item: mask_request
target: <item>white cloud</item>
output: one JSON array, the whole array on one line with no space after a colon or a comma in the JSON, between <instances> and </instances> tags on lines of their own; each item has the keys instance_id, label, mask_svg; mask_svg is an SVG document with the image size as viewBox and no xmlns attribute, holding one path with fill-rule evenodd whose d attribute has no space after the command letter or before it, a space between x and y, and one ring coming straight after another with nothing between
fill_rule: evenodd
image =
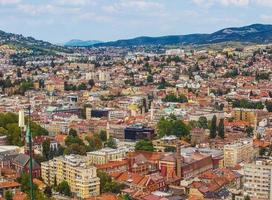
<instances>
[{"instance_id":1,"label":"white cloud","mask_svg":"<svg viewBox=\"0 0 272 200\"><path fill-rule=\"evenodd\" d=\"M272 6L272 0L255 0L258 5L265 6Z\"/></svg>"},{"instance_id":2,"label":"white cloud","mask_svg":"<svg viewBox=\"0 0 272 200\"><path fill-rule=\"evenodd\" d=\"M13 4L17 4L21 2L21 0L0 0L0 4L3 5Z\"/></svg>"},{"instance_id":3,"label":"white cloud","mask_svg":"<svg viewBox=\"0 0 272 200\"><path fill-rule=\"evenodd\" d=\"M41 4L37 5L33 4L19 4L17 7L18 11L26 15L35 15L50 14L54 15L73 14L79 14L80 12L80 8L69 8L61 7L51 4L47 4L43 5Z\"/></svg>"},{"instance_id":4,"label":"white cloud","mask_svg":"<svg viewBox=\"0 0 272 200\"><path fill-rule=\"evenodd\" d=\"M110 17L98 15L96 13L90 12L86 12L88 13L85 13L78 15L76 19L75 19L76 21L79 20L94 21L103 23L106 22L110 22L112 21Z\"/></svg>"},{"instance_id":5,"label":"white cloud","mask_svg":"<svg viewBox=\"0 0 272 200\"><path fill-rule=\"evenodd\" d=\"M21 4L17 6L18 10L22 12L23 13L31 15L35 15L45 13L49 13L47 12L51 13L55 8L51 5L45 5L39 6L41 5L24 4Z\"/></svg>"},{"instance_id":6,"label":"white cloud","mask_svg":"<svg viewBox=\"0 0 272 200\"><path fill-rule=\"evenodd\" d=\"M94 0L58 0L57 3L57 4L64 5L80 6L88 5L89 4L96 5L97 2Z\"/></svg>"},{"instance_id":7,"label":"white cloud","mask_svg":"<svg viewBox=\"0 0 272 200\"><path fill-rule=\"evenodd\" d=\"M163 5L157 2L152 1L148 0L119 0L119 2L117 2L111 5L105 6L102 9L107 12L113 13L117 13L124 10L130 9L144 11L151 9L155 10L162 9L163 7Z\"/></svg>"},{"instance_id":8,"label":"white cloud","mask_svg":"<svg viewBox=\"0 0 272 200\"><path fill-rule=\"evenodd\" d=\"M251 0L192 0L193 2L194 3L200 6L211 7L209 6L220 4L218 5L229 6L233 5L236 6L245 6L249 5L250 1Z\"/></svg>"},{"instance_id":9,"label":"white cloud","mask_svg":"<svg viewBox=\"0 0 272 200\"><path fill-rule=\"evenodd\" d=\"M272 23L272 15L266 15L264 14L260 16L260 19L265 23Z\"/></svg>"}]
</instances>

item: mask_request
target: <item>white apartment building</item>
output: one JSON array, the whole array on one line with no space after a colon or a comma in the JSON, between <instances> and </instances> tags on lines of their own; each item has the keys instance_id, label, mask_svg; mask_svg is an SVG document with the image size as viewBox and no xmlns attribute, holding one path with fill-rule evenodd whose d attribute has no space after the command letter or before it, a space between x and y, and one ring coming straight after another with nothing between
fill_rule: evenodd
<instances>
[{"instance_id":1,"label":"white apartment building","mask_svg":"<svg viewBox=\"0 0 272 200\"><path fill-rule=\"evenodd\" d=\"M227 167L233 167L238 164L242 162L248 162L252 161L254 157L253 140L251 139L247 140L242 140L232 144L225 145L224 148L224 166Z\"/></svg>"},{"instance_id":2,"label":"white apartment building","mask_svg":"<svg viewBox=\"0 0 272 200\"><path fill-rule=\"evenodd\" d=\"M253 163L244 165L244 196L248 195L252 198L260 200L272 200L272 161L270 160L266 160L262 161L256 161L256 163Z\"/></svg>"},{"instance_id":3,"label":"white apartment building","mask_svg":"<svg viewBox=\"0 0 272 200\"><path fill-rule=\"evenodd\" d=\"M97 176L97 170L95 166L89 165L87 161L86 156L72 155L64 156L57 157L49 161L41 163L41 172L43 181L48 185L53 185L56 181L56 184L60 184L63 180L67 181L73 193L80 198L87 198L93 196L98 196L100 193L100 180Z\"/></svg>"}]
</instances>

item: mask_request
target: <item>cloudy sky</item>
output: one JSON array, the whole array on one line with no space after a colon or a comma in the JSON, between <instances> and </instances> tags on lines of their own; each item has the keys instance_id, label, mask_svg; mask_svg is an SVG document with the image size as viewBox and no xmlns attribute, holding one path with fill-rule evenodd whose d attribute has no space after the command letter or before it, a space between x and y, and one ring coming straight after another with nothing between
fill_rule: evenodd
<instances>
[{"instance_id":1,"label":"cloudy sky","mask_svg":"<svg viewBox=\"0 0 272 200\"><path fill-rule=\"evenodd\" d=\"M261 23L272 24L272 0L0 0L0 29L9 32L17 33L49 41L55 43L61 43L71 39L96 40L101 40L105 41L128 38L145 35L154 36L195 33L209 33L222 28L228 27L248 25L254 23Z\"/></svg>"}]
</instances>

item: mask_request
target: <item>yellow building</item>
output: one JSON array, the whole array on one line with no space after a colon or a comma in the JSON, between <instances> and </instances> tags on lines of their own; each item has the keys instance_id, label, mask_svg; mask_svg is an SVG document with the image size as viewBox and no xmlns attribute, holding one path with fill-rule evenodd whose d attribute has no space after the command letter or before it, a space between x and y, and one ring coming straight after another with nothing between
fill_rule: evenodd
<instances>
[{"instance_id":1,"label":"yellow building","mask_svg":"<svg viewBox=\"0 0 272 200\"><path fill-rule=\"evenodd\" d=\"M64 180L66 180L71 188L71 192L80 198L87 198L93 196L98 196L100 193L100 180L97 176L97 171L96 167L89 165L87 161L86 157L77 155L70 155L68 156L63 156L57 157L49 161L41 163L41 171L42 177L45 183L49 185L53 185L55 180L59 184Z\"/></svg>"},{"instance_id":2,"label":"yellow building","mask_svg":"<svg viewBox=\"0 0 272 200\"><path fill-rule=\"evenodd\" d=\"M123 148L116 149L108 148L103 148L103 149L96 151L91 152L87 152L87 155L89 164L105 164L109 162L110 161L118 161L122 160L126 157L127 149Z\"/></svg>"},{"instance_id":3,"label":"yellow building","mask_svg":"<svg viewBox=\"0 0 272 200\"><path fill-rule=\"evenodd\" d=\"M243 109L235 108L234 110L233 108L232 116L234 117L235 121L240 121L240 120L248 122L252 125L255 125L256 123L257 118L257 114L255 110L251 109Z\"/></svg>"},{"instance_id":4,"label":"yellow building","mask_svg":"<svg viewBox=\"0 0 272 200\"><path fill-rule=\"evenodd\" d=\"M249 162L253 160L254 154L253 142L252 139L248 139L250 140L245 140L239 141L235 143L226 145L224 147L224 166L227 167L233 167L238 164L242 162Z\"/></svg>"},{"instance_id":5,"label":"yellow building","mask_svg":"<svg viewBox=\"0 0 272 200\"><path fill-rule=\"evenodd\" d=\"M176 136L172 135L168 136L165 136L161 138L156 140L152 140L152 143L157 152L162 152L174 150L175 152L178 142L182 147L190 146L190 144L180 140Z\"/></svg>"}]
</instances>

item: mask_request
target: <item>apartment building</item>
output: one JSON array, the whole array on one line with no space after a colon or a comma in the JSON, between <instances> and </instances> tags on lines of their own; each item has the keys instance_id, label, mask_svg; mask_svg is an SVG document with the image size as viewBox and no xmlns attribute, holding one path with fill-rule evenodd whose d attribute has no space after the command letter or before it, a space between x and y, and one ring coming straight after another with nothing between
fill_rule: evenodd
<instances>
[{"instance_id":1,"label":"apartment building","mask_svg":"<svg viewBox=\"0 0 272 200\"><path fill-rule=\"evenodd\" d=\"M232 144L225 145L224 148L224 166L227 167L233 167L238 164L242 162L251 162L254 156L253 141L252 139L247 139L249 140L244 140L238 141Z\"/></svg>"},{"instance_id":2,"label":"apartment building","mask_svg":"<svg viewBox=\"0 0 272 200\"><path fill-rule=\"evenodd\" d=\"M240 120L248 122L252 125L255 125L256 123L257 118L257 114L256 110L251 109L247 109L235 108L232 112L232 116L234 117L235 121L240 121Z\"/></svg>"},{"instance_id":3,"label":"apartment building","mask_svg":"<svg viewBox=\"0 0 272 200\"><path fill-rule=\"evenodd\" d=\"M272 161L270 160L261 160L255 162L257 163L253 163L244 165L244 196L248 195L253 199L263 200L272 199Z\"/></svg>"},{"instance_id":4,"label":"apartment building","mask_svg":"<svg viewBox=\"0 0 272 200\"><path fill-rule=\"evenodd\" d=\"M77 155L71 155L67 156L63 156L57 157L49 161L41 163L42 177L45 183L49 185L53 185L56 180L57 185L64 180L66 180L70 186L71 190L74 194L80 198L87 198L91 196L98 196L100 193L100 180L97 176L97 171L96 167L89 165L85 157Z\"/></svg>"},{"instance_id":5,"label":"apartment building","mask_svg":"<svg viewBox=\"0 0 272 200\"><path fill-rule=\"evenodd\" d=\"M103 149L95 151L89 152L87 152L88 163L91 164L97 164L99 165L108 163L110 161L120 161L124 159L125 158L128 151L128 149L126 148L120 148L116 149L108 148L103 148Z\"/></svg>"}]
</instances>

